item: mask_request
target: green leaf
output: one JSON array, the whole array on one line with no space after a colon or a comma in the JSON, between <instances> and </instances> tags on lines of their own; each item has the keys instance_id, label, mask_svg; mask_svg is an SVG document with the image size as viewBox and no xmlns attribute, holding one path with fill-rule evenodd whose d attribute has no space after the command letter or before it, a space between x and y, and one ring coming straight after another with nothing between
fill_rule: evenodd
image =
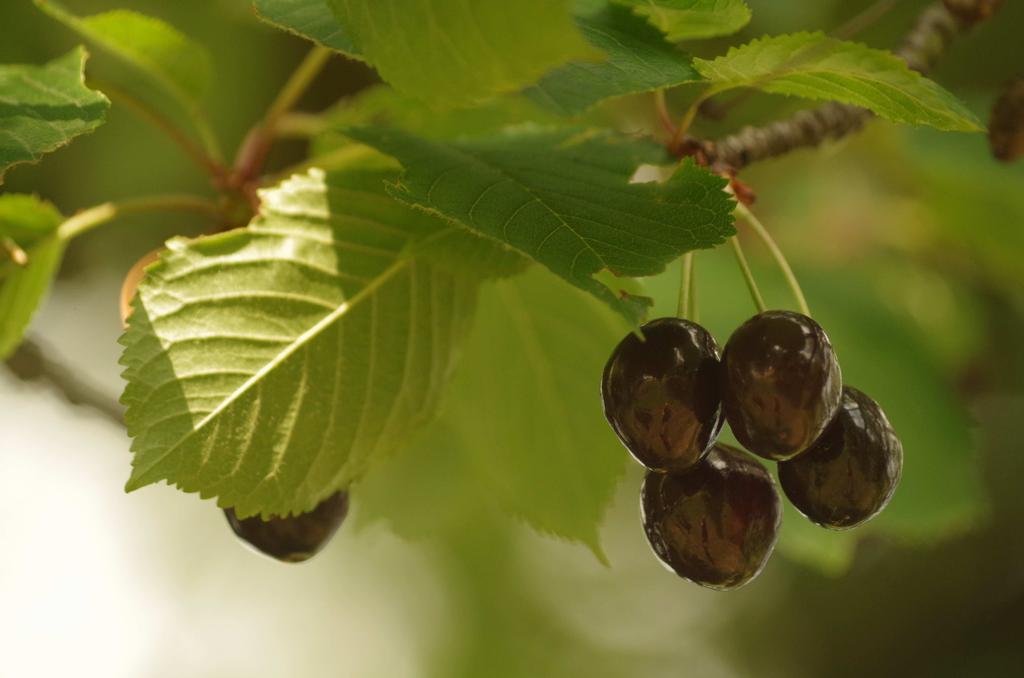
<instances>
[{"instance_id":1,"label":"green leaf","mask_svg":"<svg viewBox=\"0 0 1024 678\"><path fill-rule=\"evenodd\" d=\"M377 85L366 89L341 103L329 113L326 129L313 140L318 153L353 143L343 136L346 128L365 125L397 127L428 139L455 139L492 133L508 127L527 123L556 124L561 119L539 107L524 96L510 95L490 100L477 106L436 111L417 99L401 93L386 85Z\"/></svg>"},{"instance_id":2,"label":"green leaf","mask_svg":"<svg viewBox=\"0 0 1024 678\"><path fill-rule=\"evenodd\" d=\"M0 361L6 359L19 345L36 310L46 295L61 261L65 243L57 234L57 228L63 220L61 214L49 203L30 195L6 194L0 196L0 239L8 239L24 250L28 257L27 265L18 266L0 256Z\"/></svg>"},{"instance_id":3,"label":"green leaf","mask_svg":"<svg viewBox=\"0 0 1024 678\"><path fill-rule=\"evenodd\" d=\"M383 84L366 89L339 104L327 114L325 123L311 139L309 161L312 165L329 168L340 162L346 162L348 156L366 147L345 136L345 131L350 127L367 125L396 127L430 139L455 139L493 133L510 127L527 123L556 124L560 119L555 115L541 108L522 95L511 95L495 98L477 106L436 111L419 100L399 92L389 86Z\"/></svg>"},{"instance_id":4,"label":"green leaf","mask_svg":"<svg viewBox=\"0 0 1024 678\"><path fill-rule=\"evenodd\" d=\"M820 100L832 100L867 108L882 117L896 122L925 125L952 131L979 131L983 129L972 112L951 94L932 81L911 70L901 59L888 52L828 37L821 33L798 33L760 39L732 49L725 55L712 60L694 59L695 68L712 83L712 92L718 92L737 87L753 87L767 92Z\"/></svg>"},{"instance_id":5,"label":"green leaf","mask_svg":"<svg viewBox=\"0 0 1024 678\"><path fill-rule=\"evenodd\" d=\"M40 9L91 42L152 77L190 111L196 109L213 80L209 58L205 49L163 21L128 10L115 10L81 18L70 13L59 4L50 0L33 0Z\"/></svg>"},{"instance_id":6,"label":"green leaf","mask_svg":"<svg viewBox=\"0 0 1024 678\"><path fill-rule=\"evenodd\" d=\"M0 65L0 184L7 169L16 164L37 161L45 154L53 151L68 143L75 137L92 131L104 122L109 102L103 94L89 89L84 85L83 70L87 54L83 48L77 48L70 53L43 66L21 65Z\"/></svg>"},{"instance_id":7,"label":"green leaf","mask_svg":"<svg viewBox=\"0 0 1024 678\"><path fill-rule=\"evenodd\" d=\"M328 0L328 4L355 46L379 72L381 77L399 90L439 107L477 102L495 94L514 91L535 81L552 66L574 59L599 57L585 42L571 19L568 0L522 0L512 3L501 0L474 0L470 2L453 2L449 0L377 0L371 3L360 0Z\"/></svg>"},{"instance_id":8,"label":"green leaf","mask_svg":"<svg viewBox=\"0 0 1024 678\"><path fill-rule=\"evenodd\" d=\"M587 4L583 12L577 15L577 23L586 39L594 46L607 54L607 59L599 62L575 61L550 71L525 93L535 102L562 115L574 115L584 111L603 99L659 89L702 78L692 67L690 57L667 44L660 33L628 10L600 2Z\"/></svg>"},{"instance_id":9,"label":"green leaf","mask_svg":"<svg viewBox=\"0 0 1024 678\"><path fill-rule=\"evenodd\" d=\"M622 319L591 297L574 289L540 268L533 268L527 274L484 287L473 332L445 400L443 416L399 459L402 469L384 469L400 478L433 478L433 467L444 468L444 496L471 496L522 518L538 530L587 544L602 560L598 530L628 456L603 418L598 385L606 358L629 329ZM398 517L400 530L407 535L442 529L407 515ZM371 500L370 511L395 518L392 508ZM368 479L371 494L387 480L375 478L376 470Z\"/></svg>"},{"instance_id":10,"label":"green leaf","mask_svg":"<svg viewBox=\"0 0 1024 678\"><path fill-rule=\"evenodd\" d=\"M481 246L491 246L457 227L393 201L383 192L383 183L394 171L356 168L327 177L316 169L264 192L262 213L249 227L195 240L174 239L140 285L124 344L126 422L134 454L129 490L164 479L247 515L259 512L265 515L305 511L361 475L373 458L396 449L411 431L430 420L472 313L479 278L454 272L430 255L430 244L461 234Z\"/></svg>"},{"instance_id":11,"label":"green leaf","mask_svg":"<svg viewBox=\"0 0 1024 678\"><path fill-rule=\"evenodd\" d=\"M651 142L605 133L571 135L571 131L526 130L478 140L446 143L426 141L395 130L361 128L348 131L350 136L397 158L407 170L389 192L399 199L444 216L507 245L549 268L552 272L599 298L635 324L643 318L648 301L610 288L593 277L603 269L625 277L654 275L685 251L720 244L732 232L731 199L724 191L725 181L686 160L666 183L628 183L638 164L660 160L661 149Z\"/></svg>"},{"instance_id":12,"label":"green leaf","mask_svg":"<svg viewBox=\"0 0 1024 678\"><path fill-rule=\"evenodd\" d=\"M355 58L361 58L351 39L323 0L254 0L254 8L261 19L279 28Z\"/></svg>"},{"instance_id":13,"label":"green leaf","mask_svg":"<svg viewBox=\"0 0 1024 678\"><path fill-rule=\"evenodd\" d=\"M674 42L713 37L732 34L744 27L751 19L751 11L742 0L612 0L612 2L633 8L635 13L646 18L650 23L666 34L667 39Z\"/></svg>"}]
</instances>

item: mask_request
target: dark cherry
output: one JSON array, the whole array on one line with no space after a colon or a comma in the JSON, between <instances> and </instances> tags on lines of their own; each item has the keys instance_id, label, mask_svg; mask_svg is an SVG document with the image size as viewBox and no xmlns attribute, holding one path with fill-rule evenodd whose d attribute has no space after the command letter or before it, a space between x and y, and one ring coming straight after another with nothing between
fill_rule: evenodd
<instances>
[{"instance_id":1,"label":"dark cherry","mask_svg":"<svg viewBox=\"0 0 1024 678\"><path fill-rule=\"evenodd\" d=\"M839 407L842 383L840 367L826 333L814 320L801 314L788 311L767 311L751 318L737 329L726 344L722 361L722 398L725 417L738 441L747 449L765 458L778 461L791 458L801 453L817 439L829 424Z\"/></svg>"},{"instance_id":2,"label":"dark cherry","mask_svg":"<svg viewBox=\"0 0 1024 678\"><path fill-rule=\"evenodd\" d=\"M308 560L322 549L341 525L348 512L348 493L341 491L320 502L311 512L283 518L275 517L265 520L258 516L239 519L231 508L224 511L229 524L236 535L263 553L280 561L296 563Z\"/></svg>"},{"instance_id":3,"label":"dark cherry","mask_svg":"<svg viewBox=\"0 0 1024 678\"><path fill-rule=\"evenodd\" d=\"M841 407L835 419L822 436L803 455L778 465L780 482L785 493L793 505L813 522L830 529L845 529L861 524L879 513L889 501L900 479L902 468L902 446L885 415L876 402L857 389L844 386Z\"/></svg>"},{"instance_id":4,"label":"dark cherry","mask_svg":"<svg viewBox=\"0 0 1024 678\"><path fill-rule=\"evenodd\" d=\"M700 460L717 437L723 422L719 392L720 353L716 341L703 327L689 321L676 318L663 318L649 322L641 328L644 340L632 333L626 336L614 350L605 367L602 383L605 416L625 446L640 463L653 470L670 471L688 468Z\"/></svg>"},{"instance_id":5,"label":"dark cherry","mask_svg":"<svg viewBox=\"0 0 1024 678\"><path fill-rule=\"evenodd\" d=\"M775 545L781 522L781 505L772 477L758 461L739 450L717 443L695 467L678 473L647 472L641 492L643 524L647 538L659 559L680 576L703 586L720 590L736 589L755 578L764 567Z\"/></svg>"}]
</instances>

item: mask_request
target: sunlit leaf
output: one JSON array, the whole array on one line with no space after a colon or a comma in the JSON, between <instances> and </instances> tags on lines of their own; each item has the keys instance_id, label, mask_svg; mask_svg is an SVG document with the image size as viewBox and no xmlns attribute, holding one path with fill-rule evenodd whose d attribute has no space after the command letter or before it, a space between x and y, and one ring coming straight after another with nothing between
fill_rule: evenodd
<instances>
[{"instance_id":1,"label":"sunlit leaf","mask_svg":"<svg viewBox=\"0 0 1024 678\"><path fill-rule=\"evenodd\" d=\"M635 13L644 17L653 25L666 34L667 39L676 42L731 34L743 28L751 19L751 11L742 0L612 0L612 2L632 8Z\"/></svg>"},{"instance_id":2,"label":"sunlit leaf","mask_svg":"<svg viewBox=\"0 0 1024 678\"><path fill-rule=\"evenodd\" d=\"M973 113L948 91L909 68L905 62L888 52L828 37L821 33L799 33L759 39L732 49L725 55L712 60L694 59L694 67L712 83L714 92L739 87L753 87L767 92L820 100L831 100L864 107L884 118L897 122L926 125L946 130L979 132L982 128Z\"/></svg>"},{"instance_id":3,"label":"sunlit leaf","mask_svg":"<svg viewBox=\"0 0 1024 678\"><path fill-rule=\"evenodd\" d=\"M452 2L448 0L327 0L344 31L350 36L354 46L379 72L382 78L400 90L437 106L450 106L482 100L498 93L515 91L535 81L549 68L569 60L601 57L583 39L572 20L568 0L522 0L512 3L501 0L475 0L471 2Z\"/></svg>"},{"instance_id":4,"label":"sunlit leaf","mask_svg":"<svg viewBox=\"0 0 1024 678\"><path fill-rule=\"evenodd\" d=\"M686 161L666 183L628 183L638 164L659 160L662 152L654 143L609 133L573 135L572 131L524 131L470 141L445 143L428 141L394 130L363 128L348 131L349 135L399 159L406 171L390 191L399 199L454 220L486 236L499 240L543 265L572 284L593 294L631 321L638 322L645 312L646 300L610 288L593 276L605 269L619 276L648 276L662 271L667 263L688 250L719 244L731 231L731 198L722 190L726 181Z\"/></svg>"},{"instance_id":5,"label":"sunlit leaf","mask_svg":"<svg viewBox=\"0 0 1024 678\"><path fill-rule=\"evenodd\" d=\"M429 248L444 238L469 237L477 250L465 258L479 258L491 245L453 225L399 204L383 193L383 180L394 175L388 170L354 168L328 177L315 170L263 193L263 212L249 227L196 240L174 239L140 285L129 329L123 337L126 419L134 456L130 490L163 479L246 514L302 512L361 475L372 459L397 448L414 429L430 420L474 308L478 276L455 273L456 263L437 260Z\"/></svg>"},{"instance_id":6,"label":"sunlit leaf","mask_svg":"<svg viewBox=\"0 0 1024 678\"><path fill-rule=\"evenodd\" d=\"M84 85L83 72L86 55L85 49L77 48L68 54L43 66L21 65L0 65L0 184L6 170L15 164L38 161L44 154L51 152L70 142L74 137L92 131L104 122L109 102L103 94L89 89Z\"/></svg>"},{"instance_id":7,"label":"sunlit leaf","mask_svg":"<svg viewBox=\"0 0 1024 678\"><path fill-rule=\"evenodd\" d=\"M254 6L259 16L272 25L358 59L359 55L346 32L339 24L331 11L323 0L254 0Z\"/></svg>"}]
</instances>

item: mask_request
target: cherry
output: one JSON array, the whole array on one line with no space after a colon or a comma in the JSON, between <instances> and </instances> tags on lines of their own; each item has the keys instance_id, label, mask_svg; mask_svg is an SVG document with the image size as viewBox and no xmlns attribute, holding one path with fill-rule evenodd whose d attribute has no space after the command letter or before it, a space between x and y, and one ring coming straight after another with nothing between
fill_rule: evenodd
<instances>
[{"instance_id":1,"label":"cherry","mask_svg":"<svg viewBox=\"0 0 1024 678\"><path fill-rule=\"evenodd\" d=\"M265 521L259 516L239 519L232 508L224 511L231 528L237 536L265 554L284 562L301 562L309 559L323 548L340 526L348 512L348 493L340 491L324 500L310 512L288 517L273 517Z\"/></svg>"},{"instance_id":2,"label":"cherry","mask_svg":"<svg viewBox=\"0 0 1024 678\"><path fill-rule=\"evenodd\" d=\"M791 458L801 453L819 437L838 410L842 383L841 370L829 340L823 329L809 317L791 311L767 311L749 319L735 331L726 344L722 361L722 397L725 416L738 441L747 449L765 458L778 461Z\"/></svg>"},{"instance_id":3,"label":"cherry","mask_svg":"<svg viewBox=\"0 0 1024 678\"><path fill-rule=\"evenodd\" d=\"M658 558L680 576L703 586L720 590L736 589L755 578L764 567L774 547L781 522L781 506L774 482L761 463L739 450L717 443L700 462L692 468L678 473L647 472L641 492L643 526L649 542Z\"/></svg>"},{"instance_id":4,"label":"cherry","mask_svg":"<svg viewBox=\"0 0 1024 678\"><path fill-rule=\"evenodd\" d=\"M830 529L845 529L861 524L879 513L889 501L900 479L902 467L902 446L885 415L876 402L860 391L851 387L844 387L841 407L833 422L822 436L803 454L793 460L780 463L778 467L781 486L792 504L813 522Z\"/></svg>"},{"instance_id":5,"label":"cherry","mask_svg":"<svg viewBox=\"0 0 1024 678\"><path fill-rule=\"evenodd\" d=\"M698 462L716 438L723 423L718 381L720 364L718 344L703 327L689 321L676 318L663 318L649 322L641 328L643 340L632 333L626 336L614 350L605 367L602 383L605 416L621 440L634 457L648 468L660 471L682 470Z\"/></svg>"}]
</instances>

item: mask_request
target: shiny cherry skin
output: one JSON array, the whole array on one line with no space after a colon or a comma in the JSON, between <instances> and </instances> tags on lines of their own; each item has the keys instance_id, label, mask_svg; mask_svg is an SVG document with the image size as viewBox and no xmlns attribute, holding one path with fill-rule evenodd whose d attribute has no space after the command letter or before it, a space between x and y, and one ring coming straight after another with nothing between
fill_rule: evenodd
<instances>
[{"instance_id":1,"label":"shiny cherry skin","mask_svg":"<svg viewBox=\"0 0 1024 678\"><path fill-rule=\"evenodd\" d=\"M720 354L716 341L704 328L692 322L676 318L663 318L649 322L641 328L643 341L632 332L620 342L607 362L603 375L602 388L605 416L630 453L644 466L657 471L683 470L698 462L716 439L723 423L719 385Z\"/></svg>"},{"instance_id":2,"label":"shiny cherry skin","mask_svg":"<svg viewBox=\"0 0 1024 678\"><path fill-rule=\"evenodd\" d=\"M778 465L780 483L791 503L814 523L830 529L847 529L863 523L879 513L889 502L901 477L903 456L901 444L884 413L875 401L860 391L848 386L843 389L841 407L835 419L822 436L803 455Z\"/></svg>"},{"instance_id":3,"label":"shiny cherry skin","mask_svg":"<svg viewBox=\"0 0 1024 678\"><path fill-rule=\"evenodd\" d=\"M725 417L738 441L748 450L762 457L777 461L789 459L801 453L821 435L839 408L842 384L841 370L827 335L814 320L801 314L788 311L767 311L751 318L737 329L726 344L722 362L722 398Z\"/></svg>"},{"instance_id":4,"label":"shiny cherry skin","mask_svg":"<svg viewBox=\"0 0 1024 678\"><path fill-rule=\"evenodd\" d=\"M232 508L224 511L230 526L237 536L261 552L283 562L298 563L309 559L322 549L338 529L347 515L349 503L347 492L341 491L324 500L310 512L288 517L273 517L264 521L259 515L239 520Z\"/></svg>"},{"instance_id":5,"label":"shiny cherry skin","mask_svg":"<svg viewBox=\"0 0 1024 678\"><path fill-rule=\"evenodd\" d=\"M658 558L679 576L706 587L719 590L735 589L754 579L763 569L774 548L781 523L781 505L772 477L756 459L732 447L717 443L695 467L678 473L647 472L641 492L643 525L648 540Z\"/></svg>"}]
</instances>

